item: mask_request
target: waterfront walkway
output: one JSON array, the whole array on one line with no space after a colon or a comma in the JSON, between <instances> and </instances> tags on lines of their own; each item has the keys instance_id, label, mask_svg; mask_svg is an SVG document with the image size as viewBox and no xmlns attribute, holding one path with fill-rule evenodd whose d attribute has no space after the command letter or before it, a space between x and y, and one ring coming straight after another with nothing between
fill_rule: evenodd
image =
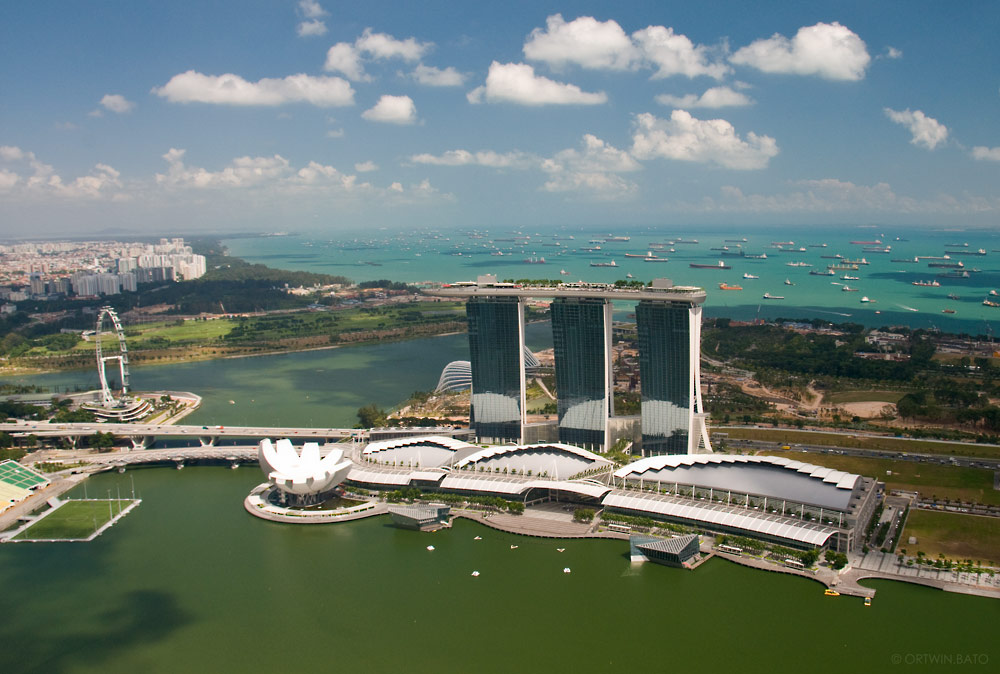
<instances>
[{"instance_id":1,"label":"waterfront walkway","mask_svg":"<svg viewBox=\"0 0 1000 674\"><path fill-rule=\"evenodd\" d=\"M923 585L947 591L1000 599L1000 576L996 575L964 573L947 569L938 569L924 565L901 565L895 554L870 551L856 562L850 569L841 574L840 585L844 587L860 587L859 582L866 579L884 579Z\"/></svg>"}]
</instances>

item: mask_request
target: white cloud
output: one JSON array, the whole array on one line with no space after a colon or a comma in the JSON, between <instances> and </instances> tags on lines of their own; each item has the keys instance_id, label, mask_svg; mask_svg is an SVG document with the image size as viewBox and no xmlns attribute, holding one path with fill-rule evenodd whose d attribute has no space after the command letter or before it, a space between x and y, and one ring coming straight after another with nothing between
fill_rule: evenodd
<instances>
[{"instance_id":1,"label":"white cloud","mask_svg":"<svg viewBox=\"0 0 1000 674\"><path fill-rule=\"evenodd\" d=\"M680 108L714 108L747 106L753 104L753 100L745 94L738 92L727 86L711 87L701 95L691 94L676 96L665 94L658 95L654 98L659 104Z\"/></svg>"},{"instance_id":2,"label":"white cloud","mask_svg":"<svg viewBox=\"0 0 1000 674\"><path fill-rule=\"evenodd\" d=\"M378 59L400 58L406 61L419 61L432 47L433 43L418 43L415 38L411 37L404 40L399 40L390 35L382 33L372 33L371 29L367 28L355 43L356 48Z\"/></svg>"},{"instance_id":3,"label":"white cloud","mask_svg":"<svg viewBox=\"0 0 1000 674\"><path fill-rule=\"evenodd\" d=\"M7 190L11 189L20 181L20 177L17 173L4 169L0 169L0 190Z\"/></svg>"},{"instance_id":4,"label":"white cloud","mask_svg":"<svg viewBox=\"0 0 1000 674\"><path fill-rule=\"evenodd\" d=\"M459 72L453 67L448 67L442 70L434 67L418 64L413 73L413 77L418 83L429 86L449 87L450 86L461 86L465 80L465 75Z\"/></svg>"},{"instance_id":5,"label":"white cloud","mask_svg":"<svg viewBox=\"0 0 1000 674\"><path fill-rule=\"evenodd\" d=\"M415 104L409 96L382 95L374 107L362 113L362 117L370 121L406 125L415 123L417 118Z\"/></svg>"},{"instance_id":6,"label":"white cloud","mask_svg":"<svg viewBox=\"0 0 1000 674\"><path fill-rule=\"evenodd\" d=\"M340 72L353 81L370 81L370 77L365 73L361 55L354 45L342 41L330 47L325 60L324 69L329 72Z\"/></svg>"},{"instance_id":7,"label":"white cloud","mask_svg":"<svg viewBox=\"0 0 1000 674\"><path fill-rule=\"evenodd\" d=\"M886 46L885 58L892 59L899 59L903 57L903 52L897 48L890 46Z\"/></svg>"},{"instance_id":8,"label":"white cloud","mask_svg":"<svg viewBox=\"0 0 1000 674\"><path fill-rule=\"evenodd\" d=\"M544 62L557 69L569 64L595 69L624 70L633 66L639 57L639 52L619 24L612 19L602 23L589 16L580 17L567 23L560 13L547 17L546 29L535 28L523 46L524 56L530 60Z\"/></svg>"},{"instance_id":9,"label":"white cloud","mask_svg":"<svg viewBox=\"0 0 1000 674\"><path fill-rule=\"evenodd\" d=\"M733 64L746 65L770 73L786 73L804 75L815 75L834 80L862 80L871 59L864 42L859 36L846 27L836 22L829 24L820 22L812 26L802 27L791 40L777 33L770 38L758 40L736 51L730 59Z\"/></svg>"},{"instance_id":10,"label":"white cloud","mask_svg":"<svg viewBox=\"0 0 1000 674\"><path fill-rule=\"evenodd\" d=\"M711 62L709 49L703 45L695 45L688 37L673 32L673 28L661 26L650 26L633 34L633 38L647 61L657 69L653 78L663 78L675 75L684 75L691 78L702 75L720 79L728 73L730 69L726 64Z\"/></svg>"},{"instance_id":11,"label":"white cloud","mask_svg":"<svg viewBox=\"0 0 1000 674\"><path fill-rule=\"evenodd\" d=\"M347 81L338 77L316 77L303 74L290 75L284 78L265 78L255 82L250 82L237 75L227 73L219 76L206 75L193 71L187 71L171 78L164 86L152 89L153 93L175 103L188 103L195 102L215 104L254 106L274 106L290 103L305 102L321 107L346 106L354 104L354 91Z\"/></svg>"},{"instance_id":12,"label":"white cloud","mask_svg":"<svg viewBox=\"0 0 1000 674\"><path fill-rule=\"evenodd\" d=\"M332 129L327 131L325 135L329 138L340 138L344 137L345 133L343 128L338 129Z\"/></svg>"},{"instance_id":13,"label":"white cloud","mask_svg":"<svg viewBox=\"0 0 1000 674\"><path fill-rule=\"evenodd\" d=\"M328 12L321 6L317 0L300 0L299 4L299 10L304 17L310 19L317 19L328 15Z\"/></svg>"},{"instance_id":14,"label":"white cloud","mask_svg":"<svg viewBox=\"0 0 1000 674\"><path fill-rule=\"evenodd\" d=\"M354 166L355 170L360 173L368 172L377 171L379 167L375 162L369 160L364 162L356 163Z\"/></svg>"},{"instance_id":15,"label":"white cloud","mask_svg":"<svg viewBox=\"0 0 1000 674\"><path fill-rule=\"evenodd\" d=\"M933 118L927 116L920 110L912 111L908 109L900 112L886 107L883 111L890 120L907 128L912 133L911 143L932 150L947 139L948 129Z\"/></svg>"},{"instance_id":16,"label":"white cloud","mask_svg":"<svg viewBox=\"0 0 1000 674\"><path fill-rule=\"evenodd\" d=\"M124 96L117 94L107 94L100 100L100 105L107 110L120 114L128 113L135 107L135 103L127 100Z\"/></svg>"},{"instance_id":17,"label":"white cloud","mask_svg":"<svg viewBox=\"0 0 1000 674\"><path fill-rule=\"evenodd\" d=\"M636 128L633 135L632 155L639 159L662 158L703 163L713 163L729 169L748 170L765 168L771 158L777 155L779 151L774 138L749 132L744 140L737 135L732 124L723 119L699 120L683 110L674 110L669 120L660 119L649 113L639 114L636 119Z\"/></svg>"},{"instance_id":18,"label":"white cloud","mask_svg":"<svg viewBox=\"0 0 1000 674\"><path fill-rule=\"evenodd\" d=\"M231 164L220 171L212 172L203 168L186 166L183 161L186 150L173 148L162 156L169 166L166 174L156 174L156 182L162 185L174 187L208 188L231 187L246 187L273 181L289 175L291 171L288 160L276 154L271 157L240 157L232 160Z\"/></svg>"},{"instance_id":19,"label":"white cloud","mask_svg":"<svg viewBox=\"0 0 1000 674\"><path fill-rule=\"evenodd\" d=\"M682 75L693 77L704 75L719 79L731 70L725 63L712 62L712 50L703 45L695 45L688 37L675 33L671 27L651 25L628 36L617 22L610 20L602 22L590 16L581 16L567 23L560 13L547 17L545 29L537 28L532 31L523 47L524 56L529 60L543 62L557 70L569 65L577 65L584 68L604 70L632 70L641 66L655 69L654 78Z\"/></svg>"},{"instance_id":20,"label":"white cloud","mask_svg":"<svg viewBox=\"0 0 1000 674\"><path fill-rule=\"evenodd\" d=\"M641 170L641 166L628 152L620 150L591 134L586 134L583 138L581 149L570 148L559 152L548 159L518 151L503 153L492 151L471 152L463 149L451 150L440 155L422 154L410 156L409 161L416 164L457 167L462 166L481 166L499 170L510 169L522 170L535 169L541 170L546 176L546 181L540 189L551 192L583 191L590 197L601 199L615 199L629 196L637 192L637 187L616 174Z\"/></svg>"},{"instance_id":21,"label":"white cloud","mask_svg":"<svg viewBox=\"0 0 1000 674\"><path fill-rule=\"evenodd\" d=\"M298 36L303 37L320 36L327 33L327 27L324 21L317 19L312 19L298 23L297 31Z\"/></svg>"},{"instance_id":22,"label":"white cloud","mask_svg":"<svg viewBox=\"0 0 1000 674\"><path fill-rule=\"evenodd\" d=\"M768 194L747 194L737 187L729 185L722 187L718 198L709 197L698 202L669 204L672 209L701 212L746 213L852 213L864 214L885 213L919 216L929 214L976 214L1000 211L1000 200L968 194L957 196L945 194L916 198L897 194L889 184L882 182L871 185L858 184L833 178L792 182L790 191Z\"/></svg>"},{"instance_id":23,"label":"white cloud","mask_svg":"<svg viewBox=\"0 0 1000 674\"><path fill-rule=\"evenodd\" d=\"M620 199L634 195L639 190L635 184L622 178L618 173L636 171L642 169L640 165L628 152L620 150L591 134L586 134L583 138L583 150L567 149L542 162L541 168L548 175L548 179L541 189L551 192L583 192L598 199Z\"/></svg>"},{"instance_id":24,"label":"white cloud","mask_svg":"<svg viewBox=\"0 0 1000 674\"><path fill-rule=\"evenodd\" d=\"M39 160L33 152L23 150L15 146L0 146L0 161L15 163L26 163L31 174L23 174L15 170L4 168L0 169L0 187L8 192L18 188L26 196L96 199L106 197L117 198L122 185L119 172L107 164L97 163L88 175L80 176L67 183L54 171L53 167Z\"/></svg>"},{"instance_id":25,"label":"white cloud","mask_svg":"<svg viewBox=\"0 0 1000 674\"><path fill-rule=\"evenodd\" d=\"M1000 161L1000 147L991 148L983 146L977 146L972 149L971 155L974 159L981 160Z\"/></svg>"},{"instance_id":26,"label":"white cloud","mask_svg":"<svg viewBox=\"0 0 1000 674\"><path fill-rule=\"evenodd\" d=\"M0 160L9 161L17 161L25 158L25 153L19 147L13 146L0 146Z\"/></svg>"},{"instance_id":27,"label":"white cloud","mask_svg":"<svg viewBox=\"0 0 1000 674\"><path fill-rule=\"evenodd\" d=\"M341 42L334 45L327 52L324 69L330 72L340 72L353 81L371 81L371 77L365 73L364 66L366 56L370 59L383 60L399 58L409 62L418 61L433 47L433 43L421 43L412 37L402 40L383 33L374 33L368 28L353 43ZM462 77L452 68L442 71L420 65L417 69L426 68L424 74L428 79L442 81L454 80L455 76ZM452 81L438 86L457 86ZM434 84L434 82L420 82L425 84ZM415 75L419 82L419 75Z\"/></svg>"},{"instance_id":28,"label":"white cloud","mask_svg":"<svg viewBox=\"0 0 1000 674\"><path fill-rule=\"evenodd\" d=\"M593 93L585 92L575 85L557 82L535 74L533 67L529 65L512 63L504 64L494 61L490 66L485 85L477 88L466 96L471 103L490 102L506 102L532 106L553 104L570 105L587 105L602 104L607 101L607 95L602 92Z\"/></svg>"},{"instance_id":29,"label":"white cloud","mask_svg":"<svg viewBox=\"0 0 1000 674\"><path fill-rule=\"evenodd\" d=\"M442 155L420 154L411 156L408 160L414 163L441 166L461 166L472 165L496 168L526 168L538 164L540 160L536 157L521 152L499 153L492 151L485 151L471 152L462 149L446 151Z\"/></svg>"}]
</instances>

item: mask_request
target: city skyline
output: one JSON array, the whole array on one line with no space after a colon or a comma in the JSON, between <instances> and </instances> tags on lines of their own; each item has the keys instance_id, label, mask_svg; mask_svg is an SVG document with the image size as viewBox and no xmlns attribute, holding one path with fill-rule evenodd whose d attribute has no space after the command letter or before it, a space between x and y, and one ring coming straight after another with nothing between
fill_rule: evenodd
<instances>
[{"instance_id":1,"label":"city skyline","mask_svg":"<svg viewBox=\"0 0 1000 674\"><path fill-rule=\"evenodd\" d=\"M992 44L1000 13L991 3L820 3L804 7L773 5L747 12L744 5L723 1L695 7L644 2L612 7L590 2L480 6L389 2L363 7L323 0L289 2L63 5L9 4L0 9L5 65L0 71L0 215L0 237L114 233L291 230L355 231L365 227L731 225L875 223L943 227L990 227L999 212L1000 137L992 123L1000 103L1000 64Z\"/></svg>"}]
</instances>

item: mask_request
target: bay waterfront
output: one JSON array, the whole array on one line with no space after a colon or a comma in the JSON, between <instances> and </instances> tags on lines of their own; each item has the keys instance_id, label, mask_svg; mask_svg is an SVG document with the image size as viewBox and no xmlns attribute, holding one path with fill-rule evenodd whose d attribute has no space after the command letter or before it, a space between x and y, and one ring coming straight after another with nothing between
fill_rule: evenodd
<instances>
[{"instance_id":1,"label":"bay waterfront","mask_svg":"<svg viewBox=\"0 0 1000 674\"><path fill-rule=\"evenodd\" d=\"M796 661L817 672L884 669L900 658L929 654L999 658L991 630L996 601L889 582L872 583L879 591L872 608L851 597L824 597L821 584L785 575L761 572L714 558L694 571L629 563L627 543L601 540L562 541L517 537L461 520L450 530L429 534L393 529L386 518L310 528L266 522L245 514L241 501L262 476L255 466L232 470L221 467L154 468L98 475L87 481L88 495L136 491L144 501L131 515L92 543L0 545L0 576L9 610L0 626L0 670L7 672L251 671L331 668L365 671L596 671L648 667L651 648L674 667L771 673Z\"/></svg>"}]
</instances>

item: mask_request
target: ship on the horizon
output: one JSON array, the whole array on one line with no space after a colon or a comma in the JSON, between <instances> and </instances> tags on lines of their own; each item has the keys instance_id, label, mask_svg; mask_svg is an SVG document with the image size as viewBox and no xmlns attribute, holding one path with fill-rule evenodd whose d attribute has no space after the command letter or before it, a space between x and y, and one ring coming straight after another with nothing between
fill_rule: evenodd
<instances>
[{"instance_id":1,"label":"ship on the horizon","mask_svg":"<svg viewBox=\"0 0 1000 674\"><path fill-rule=\"evenodd\" d=\"M727 265L720 259L717 264L708 264L690 263L689 266L690 268L703 269L721 269L726 270L731 269L731 265Z\"/></svg>"},{"instance_id":2,"label":"ship on the horizon","mask_svg":"<svg viewBox=\"0 0 1000 674\"><path fill-rule=\"evenodd\" d=\"M784 300L785 298L784 296L780 296L772 295L769 293L764 293L762 297L762 299L771 300Z\"/></svg>"},{"instance_id":3,"label":"ship on the horizon","mask_svg":"<svg viewBox=\"0 0 1000 674\"><path fill-rule=\"evenodd\" d=\"M731 286L725 283L719 283L719 289L725 291L739 291L744 289L737 285Z\"/></svg>"},{"instance_id":4,"label":"ship on the horizon","mask_svg":"<svg viewBox=\"0 0 1000 674\"><path fill-rule=\"evenodd\" d=\"M594 262L590 263L590 267L616 267L618 266L614 260L606 263L604 262Z\"/></svg>"}]
</instances>

